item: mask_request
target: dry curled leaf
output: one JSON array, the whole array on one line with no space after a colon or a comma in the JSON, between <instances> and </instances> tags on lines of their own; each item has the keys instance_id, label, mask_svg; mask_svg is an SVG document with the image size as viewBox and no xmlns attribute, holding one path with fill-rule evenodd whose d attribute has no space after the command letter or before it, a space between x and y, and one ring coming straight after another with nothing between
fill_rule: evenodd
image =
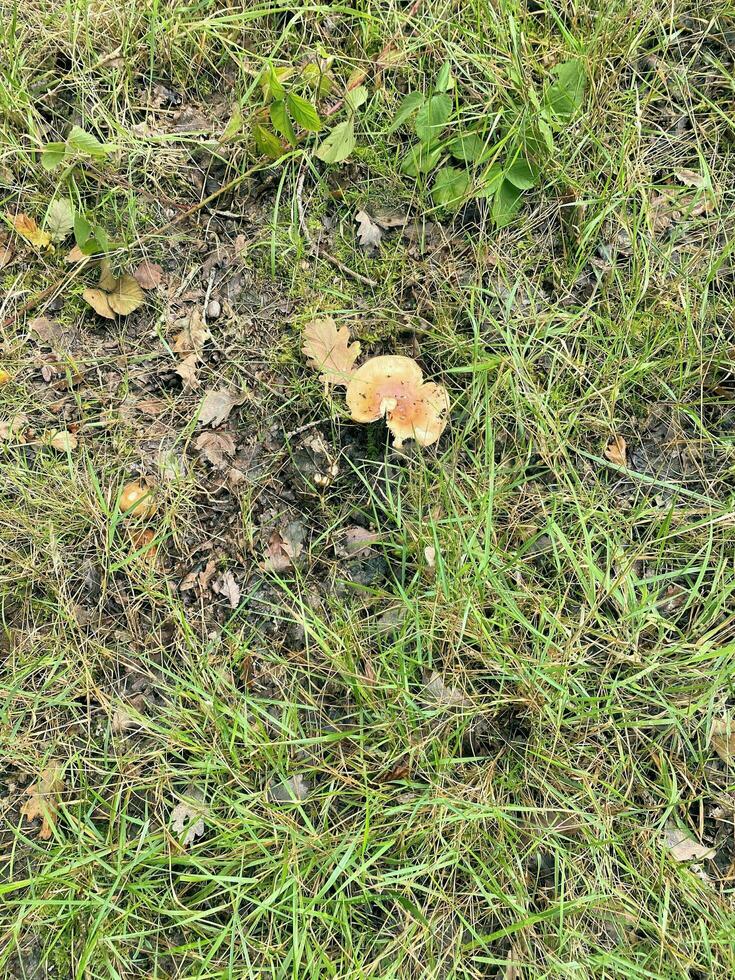
<instances>
[{"instance_id":1,"label":"dry curled leaf","mask_svg":"<svg viewBox=\"0 0 735 980\"><path fill-rule=\"evenodd\" d=\"M294 560L300 556L303 550L304 530L302 525L295 520L279 531L273 531L268 540L265 551L265 559L262 565L263 570L281 572L286 570L292 566Z\"/></svg>"},{"instance_id":2,"label":"dry curled leaf","mask_svg":"<svg viewBox=\"0 0 735 980\"><path fill-rule=\"evenodd\" d=\"M204 808L201 804L202 794L198 789L191 787L187 792L188 800L178 802L171 812L171 828L176 834L181 835L181 842L185 847L190 845L203 835L205 829L204 818Z\"/></svg>"},{"instance_id":3,"label":"dry curled leaf","mask_svg":"<svg viewBox=\"0 0 735 980\"><path fill-rule=\"evenodd\" d=\"M40 229L37 223L33 218L21 213L14 215L7 215L13 226L18 234L36 248L48 248L51 244L52 239L50 234L44 230Z\"/></svg>"},{"instance_id":4,"label":"dry curled leaf","mask_svg":"<svg viewBox=\"0 0 735 980\"><path fill-rule=\"evenodd\" d=\"M691 169L683 168L675 172L676 178L682 183L688 186L700 189L707 186L707 178L700 173Z\"/></svg>"},{"instance_id":5,"label":"dry curled leaf","mask_svg":"<svg viewBox=\"0 0 735 980\"><path fill-rule=\"evenodd\" d=\"M28 327L33 332L40 343L52 347L60 341L63 337L65 332L64 328L58 321L43 317L37 317L28 321Z\"/></svg>"},{"instance_id":6,"label":"dry curled leaf","mask_svg":"<svg viewBox=\"0 0 735 980\"><path fill-rule=\"evenodd\" d=\"M700 844L689 832L679 829L674 823L668 823L665 829L664 836L666 845L674 859L681 862L698 861L711 858L716 854L716 849Z\"/></svg>"},{"instance_id":7,"label":"dry curled leaf","mask_svg":"<svg viewBox=\"0 0 735 980\"><path fill-rule=\"evenodd\" d=\"M236 450L236 444L234 438L228 433L204 432L199 435L194 445L206 460L215 468L223 468L230 465L227 458L233 456Z\"/></svg>"},{"instance_id":8,"label":"dry curled leaf","mask_svg":"<svg viewBox=\"0 0 735 980\"><path fill-rule=\"evenodd\" d=\"M712 746L719 757L728 765L735 766L735 721L728 718L713 719L710 734L710 738Z\"/></svg>"},{"instance_id":9,"label":"dry curled leaf","mask_svg":"<svg viewBox=\"0 0 735 980\"><path fill-rule=\"evenodd\" d=\"M77 448L78 444L78 439L74 434L65 430L59 430L51 435L48 441L48 445L61 453L67 453Z\"/></svg>"},{"instance_id":10,"label":"dry curled leaf","mask_svg":"<svg viewBox=\"0 0 735 980\"><path fill-rule=\"evenodd\" d=\"M47 840L51 838L54 825L59 805L59 795L64 788L63 773L63 764L59 762L52 762L41 771L37 781L26 788L25 793L29 798L20 809L21 816L31 823L36 817L42 820L39 839Z\"/></svg>"},{"instance_id":11,"label":"dry curled leaf","mask_svg":"<svg viewBox=\"0 0 735 980\"><path fill-rule=\"evenodd\" d=\"M371 250L376 249L380 244L382 236L382 232L381 228L371 217L366 211L362 210L355 215L355 219L358 224L357 234L358 242L363 248Z\"/></svg>"},{"instance_id":12,"label":"dry curled leaf","mask_svg":"<svg viewBox=\"0 0 735 980\"><path fill-rule=\"evenodd\" d=\"M195 310L184 328L173 338L173 351L184 356L176 368L176 372L182 380L185 388L194 389L200 385L197 373L204 346L211 335L203 321L200 312Z\"/></svg>"},{"instance_id":13,"label":"dry curled leaf","mask_svg":"<svg viewBox=\"0 0 735 980\"><path fill-rule=\"evenodd\" d=\"M226 420L234 407L242 404L250 397L248 392L241 392L225 389L207 392L201 405L198 422L202 425L210 425L214 428Z\"/></svg>"},{"instance_id":14,"label":"dry curled leaf","mask_svg":"<svg viewBox=\"0 0 735 980\"><path fill-rule=\"evenodd\" d=\"M304 329L302 350L307 359L308 364L321 372L320 377L325 385L347 385L354 370L354 365L361 349L359 342L350 343L350 335L349 328L345 326L338 330L333 317L311 320Z\"/></svg>"},{"instance_id":15,"label":"dry curled leaf","mask_svg":"<svg viewBox=\"0 0 735 980\"><path fill-rule=\"evenodd\" d=\"M141 262L133 273L134 278L143 290L149 290L153 289L159 285L162 278L163 270L161 266L146 259Z\"/></svg>"},{"instance_id":16,"label":"dry curled leaf","mask_svg":"<svg viewBox=\"0 0 735 980\"><path fill-rule=\"evenodd\" d=\"M116 315L126 316L139 307L144 301L144 295L142 289L133 277L126 274L116 278L111 271L109 262L103 261L101 265L98 287L90 287L84 290L83 297L88 304L101 316L107 319L114 319Z\"/></svg>"},{"instance_id":17,"label":"dry curled leaf","mask_svg":"<svg viewBox=\"0 0 735 980\"><path fill-rule=\"evenodd\" d=\"M380 538L378 533L357 525L345 528L335 546L335 551L338 557L345 558L366 557L372 553L372 547L379 542Z\"/></svg>"},{"instance_id":18,"label":"dry curled leaf","mask_svg":"<svg viewBox=\"0 0 735 980\"><path fill-rule=\"evenodd\" d=\"M626 440L620 435L611 437L604 451L604 455L606 459L616 465L623 466L627 466L627 445Z\"/></svg>"},{"instance_id":19,"label":"dry curled leaf","mask_svg":"<svg viewBox=\"0 0 735 980\"><path fill-rule=\"evenodd\" d=\"M241 589L232 571L227 568L218 579L212 582L212 590L216 593L221 595L228 600L231 608L235 609L239 604L241 596Z\"/></svg>"},{"instance_id":20,"label":"dry curled leaf","mask_svg":"<svg viewBox=\"0 0 735 980\"><path fill-rule=\"evenodd\" d=\"M28 418L24 414L19 413L10 420L0 420L0 442L14 440L22 445L27 441L23 433L28 425Z\"/></svg>"}]
</instances>

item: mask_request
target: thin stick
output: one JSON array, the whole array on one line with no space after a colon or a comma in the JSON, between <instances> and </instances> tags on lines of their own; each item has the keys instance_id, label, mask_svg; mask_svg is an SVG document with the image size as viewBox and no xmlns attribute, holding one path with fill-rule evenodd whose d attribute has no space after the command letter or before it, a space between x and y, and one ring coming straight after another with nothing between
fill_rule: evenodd
<instances>
[{"instance_id":1,"label":"thin stick","mask_svg":"<svg viewBox=\"0 0 735 980\"><path fill-rule=\"evenodd\" d=\"M307 226L303 201L303 190L306 173L302 170L297 182L296 197L300 229L306 241L311 255L315 258L322 258L329 262L337 268L344 274L366 285L373 287L377 287L377 282L348 267L337 258L324 250L313 240Z\"/></svg>"}]
</instances>

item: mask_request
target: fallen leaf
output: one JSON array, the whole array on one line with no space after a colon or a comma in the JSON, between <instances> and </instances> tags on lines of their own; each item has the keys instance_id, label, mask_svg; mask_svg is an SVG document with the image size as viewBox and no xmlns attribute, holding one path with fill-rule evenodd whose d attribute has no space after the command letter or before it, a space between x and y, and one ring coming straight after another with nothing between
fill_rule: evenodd
<instances>
[{"instance_id":1,"label":"fallen leaf","mask_svg":"<svg viewBox=\"0 0 735 980\"><path fill-rule=\"evenodd\" d=\"M75 245L65 257L65 262L70 263L78 263L85 262L90 260L90 256L85 255L81 250L78 245Z\"/></svg>"},{"instance_id":2,"label":"fallen leaf","mask_svg":"<svg viewBox=\"0 0 735 980\"><path fill-rule=\"evenodd\" d=\"M198 838L202 836L205 830L204 815L204 808L200 805L202 798L201 792L196 787L190 787L187 793L189 799L180 801L171 812L171 828L176 834L181 835L181 843L186 847L192 844Z\"/></svg>"},{"instance_id":3,"label":"fallen leaf","mask_svg":"<svg viewBox=\"0 0 735 980\"><path fill-rule=\"evenodd\" d=\"M210 559L203 570L199 572L191 572L185 576L179 587L180 591L185 591L196 587L201 595L204 593L217 570L217 563L214 559Z\"/></svg>"},{"instance_id":4,"label":"fallen leaf","mask_svg":"<svg viewBox=\"0 0 735 980\"><path fill-rule=\"evenodd\" d=\"M26 440L23 433L28 424L28 417L19 412L13 419L9 420L0 421L0 442L9 441L16 436L19 443L24 444Z\"/></svg>"},{"instance_id":5,"label":"fallen leaf","mask_svg":"<svg viewBox=\"0 0 735 980\"><path fill-rule=\"evenodd\" d=\"M298 558L303 553L304 527L297 521L293 521L280 531L274 530L267 541L265 552L265 559L262 565L263 570L278 572L284 571L291 567L294 559Z\"/></svg>"},{"instance_id":6,"label":"fallen leaf","mask_svg":"<svg viewBox=\"0 0 735 980\"><path fill-rule=\"evenodd\" d=\"M198 420L200 425L210 425L214 428L226 420L234 407L240 405L249 398L249 392L239 392L227 389L206 392L201 406Z\"/></svg>"},{"instance_id":7,"label":"fallen leaf","mask_svg":"<svg viewBox=\"0 0 735 980\"><path fill-rule=\"evenodd\" d=\"M350 343L350 334L348 326L344 326L338 330L333 317L312 320L304 328L302 350L309 365L322 372L320 376L325 385L346 385L354 370L354 365L361 349L359 342Z\"/></svg>"},{"instance_id":8,"label":"fallen leaf","mask_svg":"<svg viewBox=\"0 0 735 980\"><path fill-rule=\"evenodd\" d=\"M688 186L701 189L707 185L707 178L698 172L687 168L683 168L675 172L675 177L682 183Z\"/></svg>"},{"instance_id":9,"label":"fallen leaf","mask_svg":"<svg viewBox=\"0 0 735 980\"><path fill-rule=\"evenodd\" d=\"M241 591L232 571L228 569L222 573L221 580L212 583L212 590L226 598L233 609L237 608L241 597Z\"/></svg>"},{"instance_id":10,"label":"fallen leaf","mask_svg":"<svg viewBox=\"0 0 735 980\"><path fill-rule=\"evenodd\" d=\"M37 317L28 321L28 327L36 336L41 343L52 347L60 341L63 337L65 332L64 328L58 321L43 317Z\"/></svg>"},{"instance_id":11,"label":"fallen leaf","mask_svg":"<svg viewBox=\"0 0 735 980\"><path fill-rule=\"evenodd\" d=\"M196 440L195 446L209 463L216 468L223 468L230 465L226 458L235 455L236 445L234 438L228 433L202 432Z\"/></svg>"},{"instance_id":12,"label":"fallen leaf","mask_svg":"<svg viewBox=\"0 0 735 980\"><path fill-rule=\"evenodd\" d=\"M32 218L24 214L17 214L12 217L9 213L7 216L10 220L17 233L36 248L48 248L51 244L51 235L44 230L40 229L36 221Z\"/></svg>"},{"instance_id":13,"label":"fallen leaf","mask_svg":"<svg viewBox=\"0 0 735 980\"><path fill-rule=\"evenodd\" d=\"M404 779L410 774L410 762L404 761L396 764L392 769L378 777L378 782L383 783L391 782Z\"/></svg>"},{"instance_id":14,"label":"fallen leaf","mask_svg":"<svg viewBox=\"0 0 735 980\"><path fill-rule=\"evenodd\" d=\"M141 262L133 273L134 278L143 290L149 290L153 289L159 285L162 279L163 271L161 266L146 259Z\"/></svg>"},{"instance_id":15,"label":"fallen leaf","mask_svg":"<svg viewBox=\"0 0 735 980\"><path fill-rule=\"evenodd\" d=\"M163 413L167 409L167 404L164 400L153 397L141 399L134 404L135 409L142 414L154 417Z\"/></svg>"},{"instance_id":16,"label":"fallen leaf","mask_svg":"<svg viewBox=\"0 0 735 980\"><path fill-rule=\"evenodd\" d=\"M113 734L121 734L129 730L142 727L141 721L129 713L125 705L120 705L115 708L110 721L110 727ZM139 695L136 697L141 699L141 706L142 708L143 697ZM133 707L139 707L134 704Z\"/></svg>"},{"instance_id":17,"label":"fallen leaf","mask_svg":"<svg viewBox=\"0 0 735 980\"><path fill-rule=\"evenodd\" d=\"M10 244L0 240L0 270L6 267L13 259L15 254Z\"/></svg>"},{"instance_id":18,"label":"fallen leaf","mask_svg":"<svg viewBox=\"0 0 735 980\"><path fill-rule=\"evenodd\" d=\"M12 378L12 376L9 372L4 369L0 368L0 385L6 384L10 382Z\"/></svg>"},{"instance_id":19,"label":"fallen leaf","mask_svg":"<svg viewBox=\"0 0 735 980\"><path fill-rule=\"evenodd\" d=\"M613 436L609 441L604 451L605 458L616 465L623 466L627 466L627 444L625 439L621 436Z\"/></svg>"},{"instance_id":20,"label":"fallen leaf","mask_svg":"<svg viewBox=\"0 0 735 980\"><path fill-rule=\"evenodd\" d=\"M307 798L311 790L311 784L302 775L298 774L286 780L271 783L268 793L271 801L281 803L290 803L303 801Z\"/></svg>"},{"instance_id":21,"label":"fallen leaf","mask_svg":"<svg viewBox=\"0 0 735 980\"><path fill-rule=\"evenodd\" d=\"M49 207L45 223L46 228L54 242L61 242L71 234L74 226L74 210L70 200L66 198L56 198Z\"/></svg>"},{"instance_id":22,"label":"fallen leaf","mask_svg":"<svg viewBox=\"0 0 735 980\"><path fill-rule=\"evenodd\" d=\"M175 353L184 355L182 360L176 368L176 372L181 378L184 383L184 387L194 389L200 385L197 374L198 367L204 346L211 335L203 321L199 311L193 311L185 327L173 338L173 349Z\"/></svg>"},{"instance_id":23,"label":"fallen leaf","mask_svg":"<svg viewBox=\"0 0 735 980\"><path fill-rule=\"evenodd\" d=\"M359 526L345 528L335 548L337 556L344 558L351 558L370 555L372 548L379 540L379 534Z\"/></svg>"},{"instance_id":24,"label":"fallen leaf","mask_svg":"<svg viewBox=\"0 0 735 980\"><path fill-rule=\"evenodd\" d=\"M64 430L61 430L54 433L48 440L48 444L57 451L63 453L67 453L77 448L78 444L78 439L74 434Z\"/></svg>"},{"instance_id":25,"label":"fallen leaf","mask_svg":"<svg viewBox=\"0 0 735 980\"><path fill-rule=\"evenodd\" d=\"M710 739L712 746L717 754L726 764L735 766L735 721L727 718L713 719L710 735Z\"/></svg>"},{"instance_id":26,"label":"fallen leaf","mask_svg":"<svg viewBox=\"0 0 735 980\"><path fill-rule=\"evenodd\" d=\"M59 805L59 795L64 788L63 771L63 764L59 762L52 762L42 770L37 781L25 789L25 793L29 798L20 809L20 815L30 822L37 818L41 818L41 827L38 837L43 840L47 840L51 838Z\"/></svg>"},{"instance_id":27,"label":"fallen leaf","mask_svg":"<svg viewBox=\"0 0 735 980\"><path fill-rule=\"evenodd\" d=\"M108 319L115 319L116 314L123 316L130 314L144 302L145 298L141 288L133 277L125 274L116 278L111 271L109 262L103 261L101 265L98 287L87 287L82 294L86 302L101 316Z\"/></svg>"},{"instance_id":28,"label":"fallen leaf","mask_svg":"<svg viewBox=\"0 0 735 980\"><path fill-rule=\"evenodd\" d=\"M366 211L362 210L355 215L355 219L358 224L357 234L358 242L364 249L373 250L379 246L382 238L382 229L371 217Z\"/></svg>"},{"instance_id":29,"label":"fallen leaf","mask_svg":"<svg viewBox=\"0 0 735 980\"><path fill-rule=\"evenodd\" d=\"M447 686L438 672L434 671L430 675L424 686L424 694L431 699L444 704L458 706L465 706L470 703L462 691L455 687Z\"/></svg>"},{"instance_id":30,"label":"fallen leaf","mask_svg":"<svg viewBox=\"0 0 735 980\"><path fill-rule=\"evenodd\" d=\"M665 843L674 859L680 862L699 861L712 858L716 853L716 849L704 846L700 843L687 831L679 829L675 824L668 823L664 832Z\"/></svg>"},{"instance_id":31,"label":"fallen leaf","mask_svg":"<svg viewBox=\"0 0 735 980\"><path fill-rule=\"evenodd\" d=\"M110 305L107 293L100 289L92 287L87 287L82 294L83 299L103 318L114 320L115 314Z\"/></svg>"},{"instance_id":32,"label":"fallen leaf","mask_svg":"<svg viewBox=\"0 0 735 980\"><path fill-rule=\"evenodd\" d=\"M210 332L204 323L200 311L194 311L183 329L173 339L173 350L177 353L185 355L201 353L206 342L211 336Z\"/></svg>"},{"instance_id":33,"label":"fallen leaf","mask_svg":"<svg viewBox=\"0 0 735 980\"><path fill-rule=\"evenodd\" d=\"M199 355L195 354L190 354L181 361L175 370L184 383L184 387L194 389L200 385L198 378L198 373Z\"/></svg>"}]
</instances>

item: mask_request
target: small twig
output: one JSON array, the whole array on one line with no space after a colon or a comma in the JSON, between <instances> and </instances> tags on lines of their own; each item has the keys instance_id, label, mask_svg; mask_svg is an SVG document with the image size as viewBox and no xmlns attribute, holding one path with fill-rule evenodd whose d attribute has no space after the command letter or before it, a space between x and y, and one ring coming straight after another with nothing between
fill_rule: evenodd
<instances>
[{"instance_id":1,"label":"small twig","mask_svg":"<svg viewBox=\"0 0 735 980\"><path fill-rule=\"evenodd\" d=\"M317 426L330 421L330 419L323 419L319 420L315 420L283 434L285 439L291 438Z\"/></svg>"},{"instance_id":2,"label":"small twig","mask_svg":"<svg viewBox=\"0 0 735 980\"><path fill-rule=\"evenodd\" d=\"M302 170L297 182L296 197L300 229L307 244L310 254L317 259L322 258L336 267L344 274L366 285L373 287L377 287L377 282L348 267L337 258L324 250L313 240L307 225L303 200L303 190L305 179L305 171Z\"/></svg>"},{"instance_id":3,"label":"small twig","mask_svg":"<svg viewBox=\"0 0 735 980\"><path fill-rule=\"evenodd\" d=\"M202 323L206 326L206 314L215 278L215 271L213 268L210 273L210 274L206 291L203 303L202 318Z\"/></svg>"}]
</instances>

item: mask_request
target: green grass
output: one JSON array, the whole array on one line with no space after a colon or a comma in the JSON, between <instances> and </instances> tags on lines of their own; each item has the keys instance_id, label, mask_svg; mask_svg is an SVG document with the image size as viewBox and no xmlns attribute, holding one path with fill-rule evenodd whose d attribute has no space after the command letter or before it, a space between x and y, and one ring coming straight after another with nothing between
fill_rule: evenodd
<instances>
[{"instance_id":1,"label":"green grass","mask_svg":"<svg viewBox=\"0 0 735 980\"><path fill-rule=\"evenodd\" d=\"M44 358L22 314L0 335L0 425L24 414L24 437L0 440L0 972L12 978L503 978L507 980L729 977L735 972L733 898L735 777L710 744L711 725L735 706L732 319L732 9L726 4L426 3L409 23L404 5L89 3L32 3L8 9L0 27L0 211L42 217L53 195L68 195L109 231L116 268L131 269L144 254L164 265L169 293L149 294L146 310L114 325L95 321L80 296L85 274L62 288L55 317L78 336L58 356L56 379L42 380ZM537 111L532 100L557 62L582 59L589 79L583 107L544 157L541 178L507 228L495 228L481 200L452 213L433 206L430 182L400 173L410 133L387 131L405 92L429 89L446 60L457 82L451 135L488 118L510 144ZM410 353L452 393L452 420L437 449L394 453L381 423L363 431L348 421L339 389L328 400L300 354L300 326L326 312L350 326L366 351ZM366 70L369 99L357 114L357 150L348 163L326 168L310 155L321 136L304 138L281 163L257 158L247 126L262 110L262 66L295 67L329 56L336 99L353 71ZM209 252L241 235L243 252L216 275L242 275L245 307L216 321L196 394L168 384L180 292L208 284L199 271ZM255 396L231 417L241 446L266 446L251 477L224 491L193 448L201 390L245 383ZM2 272L1 319L63 274L67 242L53 254L28 251ZM356 245L353 214L362 207L426 217L440 226L427 249L393 231L372 257ZM75 122L116 147L106 160L48 174L37 151ZM292 490L302 426L314 421L327 439L341 475L326 491ZM156 491L155 566L116 504L121 488L142 472ZM258 570L269 531L297 515L307 529L304 563L282 580ZM65 784L49 841L21 815L27 789L48 765L60 766ZM355 582L363 567L338 556L340 533L357 522L377 530L386 575ZM145 112L152 84L165 83L210 119L206 137L173 129L173 107ZM211 557L236 576L243 593L234 611L221 597L178 588ZM204 179L229 180L253 166L258 175L171 233L156 230L207 193ZM674 860L664 837L671 823L718 851L699 865ZM188 846L172 827L172 810L186 797L204 817L205 832ZM378 283L370 288L309 251L299 209L313 238L344 265ZM306 801L274 802L272 786L297 775L310 783ZM160 422L136 416L129 405L144 395L167 401ZM68 454L51 450L45 438L73 423L80 444ZM630 467L622 472L603 455L612 434L625 437ZM239 101L246 128L231 144L217 141ZM659 193L679 194L671 226L661 229ZM376 76L377 53L393 40L396 53ZM681 170L700 173L704 187L684 188Z\"/></svg>"}]
</instances>

